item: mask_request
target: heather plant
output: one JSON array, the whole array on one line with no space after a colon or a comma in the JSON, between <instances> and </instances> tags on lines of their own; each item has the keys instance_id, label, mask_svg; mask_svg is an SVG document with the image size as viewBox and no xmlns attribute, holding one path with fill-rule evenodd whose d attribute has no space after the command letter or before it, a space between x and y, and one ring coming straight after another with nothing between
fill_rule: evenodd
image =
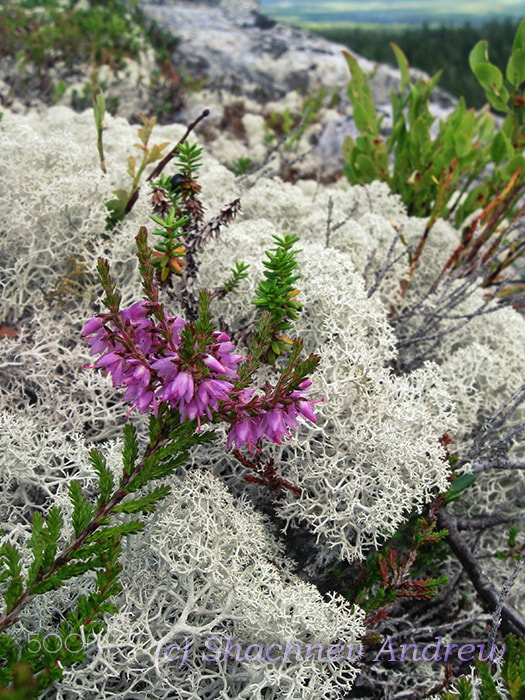
<instances>
[{"instance_id":1,"label":"heather plant","mask_svg":"<svg viewBox=\"0 0 525 700\"><path fill-rule=\"evenodd\" d=\"M72 481L68 490L72 508L67 521L59 507L53 505L44 518L39 510L33 516L31 537L27 543L30 553L30 562L12 542L4 541L1 548L4 609L0 622L0 647L3 660L0 682L4 694L15 689L20 673L31 674L32 698L62 676L63 668L79 662L85 657L84 646L103 625L104 615L116 611L117 607L110 600L120 589L118 578L121 568L118 562L123 537L138 532L143 525L140 521L127 518L119 518L117 514L148 513L166 494L166 486L157 487L137 498L129 497L151 482L167 475L185 461L189 447L212 438L211 434L192 435L191 427L176 425L164 417L150 423L149 446L137 465L139 450L136 433L130 423L126 428L122 455L123 469L118 487L101 451L92 450L90 454L91 463L98 476L98 497L95 501L83 494L80 482ZM55 631L56 640L54 648L45 647L46 635L40 632L30 635L23 645L4 632L18 621L23 610L35 597L60 588L65 582L88 572L95 572L96 578L94 590L87 595L81 595Z\"/></svg>"},{"instance_id":2,"label":"heather plant","mask_svg":"<svg viewBox=\"0 0 525 700\"><path fill-rule=\"evenodd\" d=\"M158 294L168 281L158 255L171 259L166 238L171 235L175 216L181 245L181 265L198 269L200 251L205 237L233 219L235 210L202 226L202 205L197 197L201 187L196 182L201 150L183 141L173 150L180 171L170 179L171 191L165 192L162 179L153 184L152 205L158 210L161 190L165 193L163 218L151 217L162 228L155 235L164 239L154 251L147 246L147 230L143 227L136 239L144 299L121 309L121 295L116 292L107 261L99 259L98 276L105 292L106 313L98 314L84 326L83 335L97 359L94 367L111 376L114 387L126 389L123 398L132 402L131 410L153 414L149 423L149 433L141 458L136 429L130 424L125 425L122 453L123 469L118 486L101 450L90 451L90 462L97 475L98 499L93 503L76 480L69 483L70 521L64 520L61 509L53 504L44 518L39 512L34 516L28 546L31 552L29 564L14 543L5 542L2 546L5 611L1 620L2 632L18 621L21 612L35 597L59 589L64 581L96 571L95 592L79 598L77 606L60 625L57 648L48 650L42 632L32 636L20 646L6 633L1 638L7 661L2 671L2 683L14 692L20 678L30 671L35 693L62 677L63 668L85 659L84 646L103 628L103 616L118 609L107 600L120 591L118 559L123 536L137 533L144 524L136 520L120 521L118 516L152 512L169 491L164 484L134 498L132 494L169 475L187 460L189 447L213 441L214 433L203 426L221 421L229 426L227 449L235 443L237 458L247 463L238 450L246 444L252 454L260 453L263 438L279 444L298 427L298 419L316 420L308 394L311 381L307 378L319 362L315 354L301 360L302 341L290 341L291 351L274 384L267 380L259 390L252 386L260 364L276 346L276 333L291 326L283 318L296 319L298 304L289 296L296 279L295 236L278 237L276 253L267 253L269 271L265 282L258 286L255 302L260 311L246 340L252 354L244 361L225 332L215 331L210 310L211 294L203 290L195 300L190 282L195 275L180 275L182 305L192 320L167 315ZM274 471L247 480L278 492L285 487L297 496L298 490ZM233 291L246 274L246 267L237 262L231 279L219 290L222 298ZM273 352L272 365L280 353Z\"/></svg>"},{"instance_id":3,"label":"heather plant","mask_svg":"<svg viewBox=\"0 0 525 700\"><path fill-rule=\"evenodd\" d=\"M123 310L106 261L100 260L98 267L99 277L106 294L104 301L109 313L98 315L86 324L83 332L93 354L101 355L94 365L112 376L113 386L126 388L124 398L142 413L153 413L149 428L148 445L140 459L136 432L131 424L126 425L122 456L123 472L118 487L101 451L92 450L89 457L98 476L99 497L94 505L84 495L78 482L70 483L69 494L72 504L71 525L74 535L59 548L62 538L63 517L60 509L52 505L45 519L37 512L33 519L31 538L28 542L32 558L26 574L22 574L22 557L16 546L5 541L2 548L5 611L0 621L0 632L16 622L22 610L33 598L58 588L63 582L88 572L97 572L96 592L79 598L77 607L60 626L60 643L54 653L45 652L35 658L35 643L43 650L43 635L32 636L21 649L5 633L0 640L8 664L2 669L1 681L5 686L13 681L22 664L29 664L36 679L36 690L41 691L62 675L62 668L83 659L82 649L70 649L71 642L82 647L105 614L117 609L106 601L118 591L120 542L124 536L135 533L143 526L136 519L110 525L113 515L151 512L167 492L167 486L159 486L137 498L127 498L153 481L166 477L186 461L189 447L213 440L213 432L201 430L201 423L222 420L230 425L228 447L234 442L238 448L246 444L254 451L259 451L263 437L278 443L298 426L297 417L316 421L307 395L311 382L306 378L318 361L313 355L303 362L299 360L300 344L296 346L275 387L266 384L262 397L249 387L249 380L257 368L252 357L249 369L239 375L238 366L243 358L233 353L234 347L227 334L214 331L209 307L210 297L204 291L199 297L199 314L194 324L188 324L180 318L167 316L161 303L151 261L152 252L148 247L144 228L136 239L145 300ZM261 356L267 346L270 326L264 317L256 334L264 340L254 354Z\"/></svg>"}]
</instances>

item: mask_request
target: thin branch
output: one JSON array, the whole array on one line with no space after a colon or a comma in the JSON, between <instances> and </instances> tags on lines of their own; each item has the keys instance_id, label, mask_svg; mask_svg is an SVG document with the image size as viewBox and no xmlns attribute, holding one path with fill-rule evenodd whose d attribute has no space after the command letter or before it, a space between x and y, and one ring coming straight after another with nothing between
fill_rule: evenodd
<instances>
[{"instance_id":1,"label":"thin branch","mask_svg":"<svg viewBox=\"0 0 525 700\"><path fill-rule=\"evenodd\" d=\"M403 229L399 229L393 238L383 264L380 270L376 274L375 280L371 287L367 291L367 297L370 298L379 288L388 271L398 261L407 254L407 250L404 250L392 260L392 256L396 245L403 235ZM367 263L363 276L366 284L369 266L370 266L376 251L374 250L372 258Z\"/></svg>"},{"instance_id":2,"label":"thin branch","mask_svg":"<svg viewBox=\"0 0 525 700\"><path fill-rule=\"evenodd\" d=\"M438 528L448 530L446 541L460 562L470 579L484 606L490 610L495 611L501 603L501 611L502 623L505 633L511 632L520 636L525 636L525 621L518 612L506 603L500 600L500 596L494 587L483 574L476 559L466 543L461 537L458 530L456 518L442 506L438 516Z\"/></svg>"},{"instance_id":3,"label":"thin branch","mask_svg":"<svg viewBox=\"0 0 525 700\"><path fill-rule=\"evenodd\" d=\"M474 465L472 472L474 473L478 473L492 469L496 469L525 470L525 459L514 459L510 460L500 459L494 459L490 460L481 461ZM512 431L509 435L510 436L525 429L525 425L520 427L516 431Z\"/></svg>"},{"instance_id":4,"label":"thin branch","mask_svg":"<svg viewBox=\"0 0 525 700\"><path fill-rule=\"evenodd\" d=\"M171 159L175 156L179 148L198 124L201 121L209 115L209 110L205 109L194 121L189 124L184 134L170 152L166 155L149 175L145 181L149 182L158 177L162 172Z\"/></svg>"},{"instance_id":5,"label":"thin branch","mask_svg":"<svg viewBox=\"0 0 525 700\"><path fill-rule=\"evenodd\" d=\"M515 520L515 516L509 514L499 513L495 513L490 515L482 515L475 518L456 518L457 530L479 530L486 529Z\"/></svg>"},{"instance_id":6,"label":"thin branch","mask_svg":"<svg viewBox=\"0 0 525 700\"><path fill-rule=\"evenodd\" d=\"M148 176L145 182L150 182L161 174L163 170L172 158L174 157L182 143L186 140L188 136L201 120L209 115L209 110L205 109L187 128L183 136L172 149L160 162ZM132 194L127 203L125 209L126 216L133 208L138 198L141 187L137 187Z\"/></svg>"},{"instance_id":7,"label":"thin branch","mask_svg":"<svg viewBox=\"0 0 525 700\"><path fill-rule=\"evenodd\" d=\"M495 638L502 619L502 610L513 586L525 564L525 548L521 553L521 557L517 562L511 574L505 582L500 593L497 606L492 619L492 624L488 639L489 649L494 643Z\"/></svg>"},{"instance_id":8,"label":"thin branch","mask_svg":"<svg viewBox=\"0 0 525 700\"><path fill-rule=\"evenodd\" d=\"M327 221L325 241L325 247L329 247L330 243L330 238L332 231L332 222L333 202L333 198L330 196L328 200L327 209Z\"/></svg>"},{"instance_id":9,"label":"thin branch","mask_svg":"<svg viewBox=\"0 0 525 700\"><path fill-rule=\"evenodd\" d=\"M337 223L332 225L331 218L332 218L333 200L330 196L328 203L328 207L327 226L325 246L328 247L330 243L330 236L334 233L345 224L353 217L354 217L359 208L359 202L355 201L352 206L352 207L344 219L343 219Z\"/></svg>"}]
</instances>

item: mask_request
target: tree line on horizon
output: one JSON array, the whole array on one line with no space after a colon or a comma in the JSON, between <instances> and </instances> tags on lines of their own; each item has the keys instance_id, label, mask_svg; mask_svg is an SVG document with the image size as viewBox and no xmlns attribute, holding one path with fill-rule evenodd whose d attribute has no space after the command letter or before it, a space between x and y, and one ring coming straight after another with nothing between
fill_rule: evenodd
<instances>
[{"instance_id":1,"label":"tree line on horizon","mask_svg":"<svg viewBox=\"0 0 525 700\"><path fill-rule=\"evenodd\" d=\"M469 68L468 56L472 48L479 40L484 39L490 43L489 56L492 63L504 70L512 41L519 20L512 18L492 19L482 25L474 25L467 21L462 25L444 25L436 26L425 23L420 26L401 28L383 25L375 27L355 28L336 26L315 30L318 34L332 41L346 45L351 50L371 60L396 65L394 54L389 43L394 41L404 51L411 66L422 70L431 75L442 69L443 71L438 85L458 97L463 96L468 107L480 108L486 101L483 90Z\"/></svg>"}]
</instances>

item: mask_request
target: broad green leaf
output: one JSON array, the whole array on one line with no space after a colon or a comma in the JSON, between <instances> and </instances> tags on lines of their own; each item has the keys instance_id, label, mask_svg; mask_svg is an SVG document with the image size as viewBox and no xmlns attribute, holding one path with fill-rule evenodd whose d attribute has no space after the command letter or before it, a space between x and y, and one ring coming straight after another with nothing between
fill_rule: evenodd
<instances>
[{"instance_id":1,"label":"broad green leaf","mask_svg":"<svg viewBox=\"0 0 525 700\"><path fill-rule=\"evenodd\" d=\"M512 51L514 54L514 51L521 48L525 48L525 19L522 19L518 27L513 41Z\"/></svg>"},{"instance_id":2,"label":"broad green leaf","mask_svg":"<svg viewBox=\"0 0 525 700\"><path fill-rule=\"evenodd\" d=\"M459 158L463 158L465 156L470 152L471 148L471 144L470 140L466 134L461 131L459 131L454 134L454 144L456 153Z\"/></svg>"},{"instance_id":3,"label":"broad green leaf","mask_svg":"<svg viewBox=\"0 0 525 700\"><path fill-rule=\"evenodd\" d=\"M508 163L507 163L502 167L501 172L504 178L509 179L519 168L521 171L521 177L523 177L525 170L525 158L520 155L516 155L510 159Z\"/></svg>"},{"instance_id":4,"label":"broad green leaf","mask_svg":"<svg viewBox=\"0 0 525 700\"><path fill-rule=\"evenodd\" d=\"M471 474L464 474L457 477L453 480L450 489L451 492L459 493L469 487L476 479L478 475L470 473Z\"/></svg>"},{"instance_id":5,"label":"broad green leaf","mask_svg":"<svg viewBox=\"0 0 525 700\"><path fill-rule=\"evenodd\" d=\"M363 180L363 182L370 182L374 180L377 176L377 169L373 161L365 154L362 153L357 156L355 164L356 169L359 173Z\"/></svg>"},{"instance_id":6,"label":"broad green leaf","mask_svg":"<svg viewBox=\"0 0 525 700\"><path fill-rule=\"evenodd\" d=\"M492 107L497 110L508 113L509 111L508 98L508 94L505 88L503 86L498 94L494 92L489 90L486 91L486 96Z\"/></svg>"},{"instance_id":7,"label":"broad green leaf","mask_svg":"<svg viewBox=\"0 0 525 700\"><path fill-rule=\"evenodd\" d=\"M495 124L493 116L488 109L485 109L477 116L475 128L477 134L480 141L484 141L489 139L494 130Z\"/></svg>"},{"instance_id":8,"label":"broad green leaf","mask_svg":"<svg viewBox=\"0 0 525 700\"><path fill-rule=\"evenodd\" d=\"M375 110L371 113L366 104L356 104L353 109L353 118L357 127L362 134L369 134L376 135L378 131L374 123L376 120Z\"/></svg>"},{"instance_id":9,"label":"broad green leaf","mask_svg":"<svg viewBox=\"0 0 525 700\"><path fill-rule=\"evenodd\" d=\"M469 63L471 70L475 73L476 66L482 63L486 63L488 60L488 42L485 40L480 40L474 47L471 51L469 55Z\"/></svg>"},{"instance_id":10,"label":"broad green leaf","mask_svg":"<svg viewBox=\"0 0 525 700\"><path fill-rule=\"evenodd\" d=\"M501 131L496 134L496 135L491 145L491 156L494 163L498 165L508 158L511 158L514 154L514 150L510 141L506 135Z\"/></svg>"},{"instance_id":11,"label":"broad green leaf","mask_svg":"<svg viewBox=\"0 0 525 700\"><path fill-rule=\"evenodd\" d=\"M512 52L506 67L506 76L508 81L517 89L525 79L525 48L518 48Z\"/></svg>"},{"instance_id":12,"label":"broad green leaf","mask_svg":"<svg viewBox=\"0 0 525 700\"><path fill-rule=\"evenodd\" d=\"M426 121L423 117L419 117L412 125L410 129L409 134L411 145L411 151L415 159L419 160L419 156L429 149L431 142L428 126L427 126Z\"/></svg>"},{"instance_id":13,"label":"broad green leaf","mask_svg":"<svg viewBox=\"0 0 525 700\"><path fill-rule=\"evenodd\" d=\"M473 71L478 81L485 90L498 93L503 83L503 76L500 70L494 65L488 62L479 63L474 67Z\"/></svg>"},{"instance_id":14,"label":"broad green leaf","mask_svg":"<svg viewBox=\"0 0 525 700\"><path fill-rule=\"evenodd\" d=\"M359 65L358 61L351 53L347 51L342 51L352 76L352 80L349 87L353 84L357 86L361 86L365 84L366 80L363 72Z\"/></svg>"},{"instance_id":15,"label":"broad green leaf","mask_svg":"<svg viewBox=\"0 0 525 700\"><path fill-rule=\"evenodd\" d=\"M437 72L432 76L427 84L428 91L431 92L437 84L439 81L444 70L440 70Z\"/></svg>"}]
</instances>

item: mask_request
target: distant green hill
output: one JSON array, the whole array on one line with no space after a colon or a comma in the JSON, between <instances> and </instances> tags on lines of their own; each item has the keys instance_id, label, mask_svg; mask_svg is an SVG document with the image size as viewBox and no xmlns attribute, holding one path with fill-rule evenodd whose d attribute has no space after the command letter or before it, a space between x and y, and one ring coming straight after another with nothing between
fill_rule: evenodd
<instances>
[{"instance_id":1,"label":"distant green hill","mask_svg":"<svg viewBox=\"0 0 525 700\"><path fill-rule=\"evenodd\" d=\"M479 23L497 17L507 16L521 19L525 13L523 0L479 0L475 2L468 0L427 0L424 4L416 0L261 0L261 12L281 21L300 24L325 23L415 24L441 22L460 24L467 20L473 23Z\"/></svg>"}]
</instances>

